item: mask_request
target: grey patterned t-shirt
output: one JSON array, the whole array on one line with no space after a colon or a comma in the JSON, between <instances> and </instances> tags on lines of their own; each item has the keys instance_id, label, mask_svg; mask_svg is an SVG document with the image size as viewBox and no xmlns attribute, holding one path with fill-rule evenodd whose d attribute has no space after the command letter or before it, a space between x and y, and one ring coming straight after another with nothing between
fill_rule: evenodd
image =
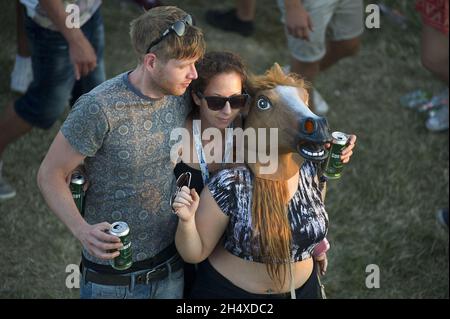
<instances>
[{"instance_id":1,"label":"grey patterned t-shirt","mask_svg":"<svg viewBox=\"0 0 450 319\"><path fill-rule=\"evenodd\" d=\"M130 227L133 255L133 261L139 261L152 257L173 242L176 228L177 218L170 210L169 199L174 186L173 173L173 165L170 159L170 131L177 127L182 127L189 109L184 97L168 96L161 99L151 99L141 94L128 80L127 72L105 82L80 98L60 129L62 133L75 150L86 156L85 165L90 186L86 194L85 219L90 224L105 222L125 221ZM96 258L83 251L87 259L100 264L107 264L107 262Z\"/></svg>"}]
</instances>

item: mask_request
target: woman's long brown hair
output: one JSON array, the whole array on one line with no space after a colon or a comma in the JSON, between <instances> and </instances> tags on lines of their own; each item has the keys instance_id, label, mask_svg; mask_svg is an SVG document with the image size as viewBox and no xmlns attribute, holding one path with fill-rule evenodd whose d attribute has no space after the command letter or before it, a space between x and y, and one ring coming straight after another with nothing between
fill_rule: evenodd
<instances>
[{"instance_id":1,"label":"woman's long brown hair","mask_svg":"<svg viewBox=\"0 0 450 319\"><path fill-rule=\"evenodd\" d=\"M280 291L285 283L286 274L290 260L290 249L292 236L287 214L288 210L289 194L288 192L287 181L273 181L255 177L253 185L252 214L253 232L253 239L258 241L254 246L259 247L259 254L266 265L266 268L270 277L275 283Z\"/></svg>"},{"instance_id":2,"label":"woman's long brown hair","mask_svg":"<svg viewBox=\"0 0 450 319\"><path fill-rule=\"evenodd\" d=\"M254 182L252 208L253 240L258 241L253 243L256 247L260 247L258 252L266 266L269 275L279 289L281 290L285 282L287 272L289 271L290 255L290 251L292 240L291 228L289 224L288 213L289 194L288 192L287 181L274 181L255 177ZM279 85L286 85L305 89L309 86L304 80L294 74L285 74L279 65L275 63L273 67L267 71L264 75L258 76L251 76L249 83L249 92L254 97L258 91L272 89ZM304 92L305 103L308 103L308 95L306 90Z\"/></svg>"}]
</instances>

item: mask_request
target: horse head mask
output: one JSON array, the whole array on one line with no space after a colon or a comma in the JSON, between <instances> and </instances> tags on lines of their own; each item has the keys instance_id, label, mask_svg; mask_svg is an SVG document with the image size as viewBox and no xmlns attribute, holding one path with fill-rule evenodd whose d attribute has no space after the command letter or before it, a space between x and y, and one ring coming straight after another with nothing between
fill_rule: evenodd
<instances>
[{"instance_id":1,"label":"horse head mask","mask_svg":"<svg viewBox=\"0 0 450 319\"><path fill-rule=\"evenodd\" d=\"M323 161L327 156L327 151L323 145L331 140L326 119L315 114L308 108L308 95L304 81L293 74L286 75L277 63L263 75L251 77L249 84L249 92L252 98L245 120L244 129L252 128L256 131L258 142L262 139L266 143L245 143L247 154L266 154L273 152L273 140L268 137L271 133L261 136L263 131L269 131L270 128L277 129L277 154L271 156L271 160L277 161L277 167L271 173L264 173L264 165L258 160L254 163L250 162L247 155L246 162L256 176L271 180L287 180L297 172L304 159L314 161Z\"/></svg>"}]
</instances>

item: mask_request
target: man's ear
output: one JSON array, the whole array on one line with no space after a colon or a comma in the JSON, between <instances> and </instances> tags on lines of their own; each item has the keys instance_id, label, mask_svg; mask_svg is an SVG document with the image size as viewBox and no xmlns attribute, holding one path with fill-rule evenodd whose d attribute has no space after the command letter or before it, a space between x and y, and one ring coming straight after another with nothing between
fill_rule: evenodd
<instances>
[{"instance_id":1,"label":"man's ear","mask_svg":"<svg viewBox=\"0 0 450 319\"><path fill-rule=\"evenodd\" d=\"M196 92L192 91L191 90L191 95L194 102L197 106L201 106L201 99L197 96Z\"/></svg>"},{"instance_id":2,"label":"man's ear","mask_svg":"<svg viewBox=\"0 0 450 319\"><path fill-rule=\"evenodd\" d=\"M155 54L153 53L149 53L144 56L143 61L144 67L149 71L154 69L157 62L157 58Z\"/></svg>"}]
</instances>

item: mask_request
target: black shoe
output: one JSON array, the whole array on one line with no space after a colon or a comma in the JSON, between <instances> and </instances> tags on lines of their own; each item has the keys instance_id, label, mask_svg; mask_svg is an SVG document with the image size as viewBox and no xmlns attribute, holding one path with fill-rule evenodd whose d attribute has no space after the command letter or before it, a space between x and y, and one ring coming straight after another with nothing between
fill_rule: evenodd
<instances>
[{"instance_id":1,"label":"black shoe","mask_svg":"<svg viewBox=\"0 0 450 319\"><path fill-rule=\"evenodd\" d=\"M254 30L254 26L252 21L242 21L237 17L235 8L227 11L210 10L206 12L205 18L208 24L216 28L226 31L235 32L247 37L251 35Z\"/></svg>"}]
</instances>

